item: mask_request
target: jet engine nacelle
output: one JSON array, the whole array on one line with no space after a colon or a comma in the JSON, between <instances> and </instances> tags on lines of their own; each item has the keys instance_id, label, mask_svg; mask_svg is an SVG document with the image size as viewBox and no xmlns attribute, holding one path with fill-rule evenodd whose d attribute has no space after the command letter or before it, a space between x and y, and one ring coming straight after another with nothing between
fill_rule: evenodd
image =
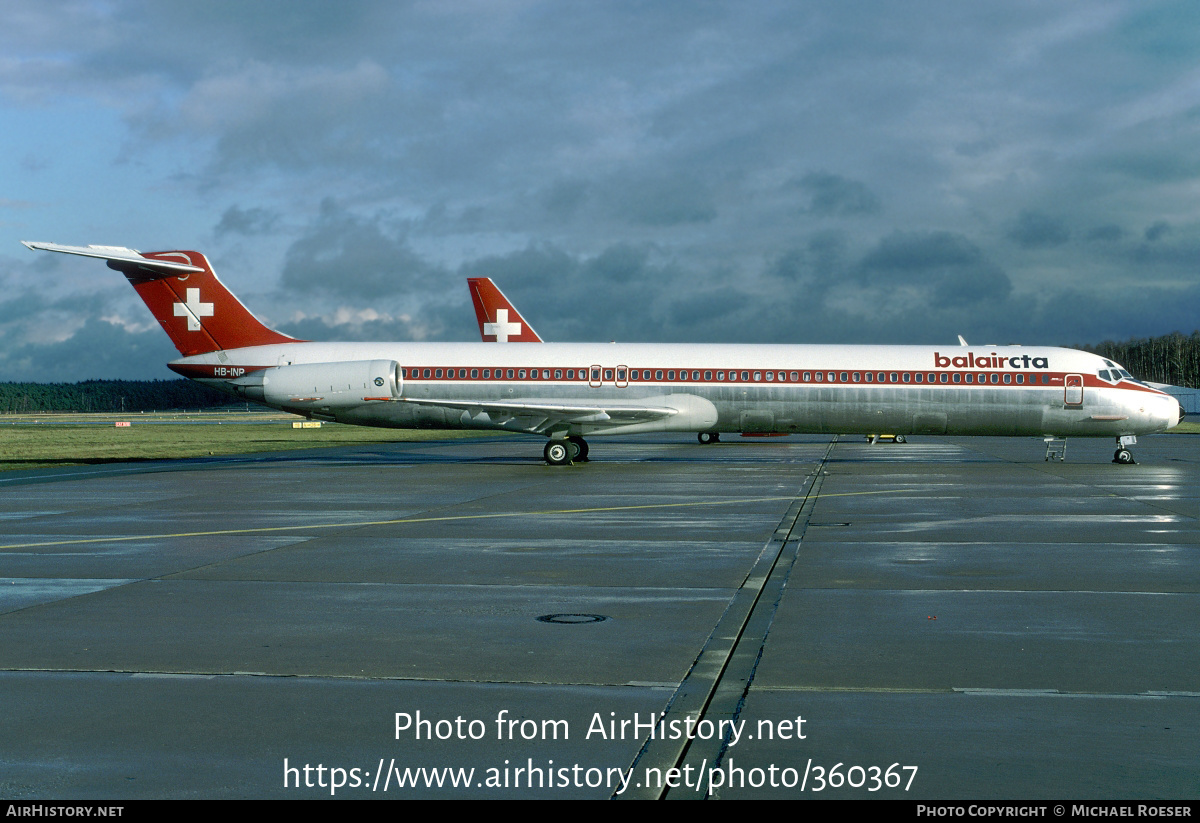
<instances>
[{"instance_id":1,"label":"jet engine nacelle","mask_svg":"<svg viewBox=\"0 0 1200 823\"><path fill-rule=\"evenodd\" d=\"M399 398L402 388L402 375L398 362L389 360L367 361L346 361L282 366L263 370L234 382L239 394L272 405L326 410L339 409L362 405L367 398Z\"/></svg>"}]
</instances>

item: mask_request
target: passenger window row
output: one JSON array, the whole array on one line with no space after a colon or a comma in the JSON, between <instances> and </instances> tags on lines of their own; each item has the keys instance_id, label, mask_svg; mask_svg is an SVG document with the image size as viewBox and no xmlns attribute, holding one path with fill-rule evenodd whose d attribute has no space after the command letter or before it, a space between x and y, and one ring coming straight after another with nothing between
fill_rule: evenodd
<instances>
[{"instance_id":1,"label":"passenger window row","mask_svg":"<svg viewBox=\"0 0 1200 823\"><path fill-rule=\"evenodd\" d=\"M402 370L403 379L580 381L601 382L640 382L745 383L749 382L808 383L828 383L985 384L1048 385L1051 375L1020 372L878 372L747 370L630 369L626 367L565 369L418 368L409 367ZM1099 376L1110 379L1102 372Z\"/></svg>"}]
</instances>

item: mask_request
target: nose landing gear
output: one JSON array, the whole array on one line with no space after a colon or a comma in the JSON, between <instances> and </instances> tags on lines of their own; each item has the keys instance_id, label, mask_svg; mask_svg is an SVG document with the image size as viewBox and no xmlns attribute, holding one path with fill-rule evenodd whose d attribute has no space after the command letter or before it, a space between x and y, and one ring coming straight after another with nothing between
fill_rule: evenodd
<instances>
[{"instance_id":1,"label":"nose landing gear","mask_svg":"<svg viewBox=\"0 0 1200 823\"><path fill-rule=\"evenodd\" d=\"M1117 438L1117 448L1114 454L1113 462L1119 464L1135 464L1136 462L1128 446L1136 444L1136 436L1130 435L1125 435Z\"/></svg>"}]
</instances>

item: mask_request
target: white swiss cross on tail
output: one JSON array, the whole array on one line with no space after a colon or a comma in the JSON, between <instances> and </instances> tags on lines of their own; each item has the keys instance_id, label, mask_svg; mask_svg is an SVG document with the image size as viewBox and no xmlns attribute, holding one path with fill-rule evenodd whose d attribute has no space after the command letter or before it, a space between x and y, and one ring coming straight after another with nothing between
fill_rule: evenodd
<instances>
[{"instance_id":1,"label":"white swiss cross on tail","mask_svg":"<svg viewBox=\"0 0 1200 823\"><path fill-rule=\"evenodd\" d=\"M187 317L189 331L196 331L201 330L200 317L210 317L214 315L214 304L210 302L200 302L200 290L196 288L187 288L186 293L186 303L174 302L174 317Z\"/></svg>"},{"instance_id":2,"label":"white swiss cross on tail","mask_svg":"<svg viewBox=\"0 0 1200 823\"><path fill-rule=\"evenodd\" d=\"M496 311L496 322L483 324L483 331L485 335L495 335L497 342L507 342L510 335L516 336L522 333L522 324L518 322L509 322L509 314L508 309L501 308Z\"/></svg>"}]
</instances>

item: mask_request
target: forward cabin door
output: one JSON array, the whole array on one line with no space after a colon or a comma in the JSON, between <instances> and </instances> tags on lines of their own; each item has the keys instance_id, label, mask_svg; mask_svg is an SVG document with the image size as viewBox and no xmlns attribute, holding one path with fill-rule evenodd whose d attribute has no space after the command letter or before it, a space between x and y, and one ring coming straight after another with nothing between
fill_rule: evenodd
<instances>
[{"instance_id":1,"label":"forward cabin door","mask_svg":"<svg viewBox=\"0 0 1200 823\"><path fill-rule=\"evenodd\" d=\"M1078 374L1067 374L1064 380L1064 405L1072 407L1078 407L1083 405L1083 376Z\"/></svg>"}]
</instances>

